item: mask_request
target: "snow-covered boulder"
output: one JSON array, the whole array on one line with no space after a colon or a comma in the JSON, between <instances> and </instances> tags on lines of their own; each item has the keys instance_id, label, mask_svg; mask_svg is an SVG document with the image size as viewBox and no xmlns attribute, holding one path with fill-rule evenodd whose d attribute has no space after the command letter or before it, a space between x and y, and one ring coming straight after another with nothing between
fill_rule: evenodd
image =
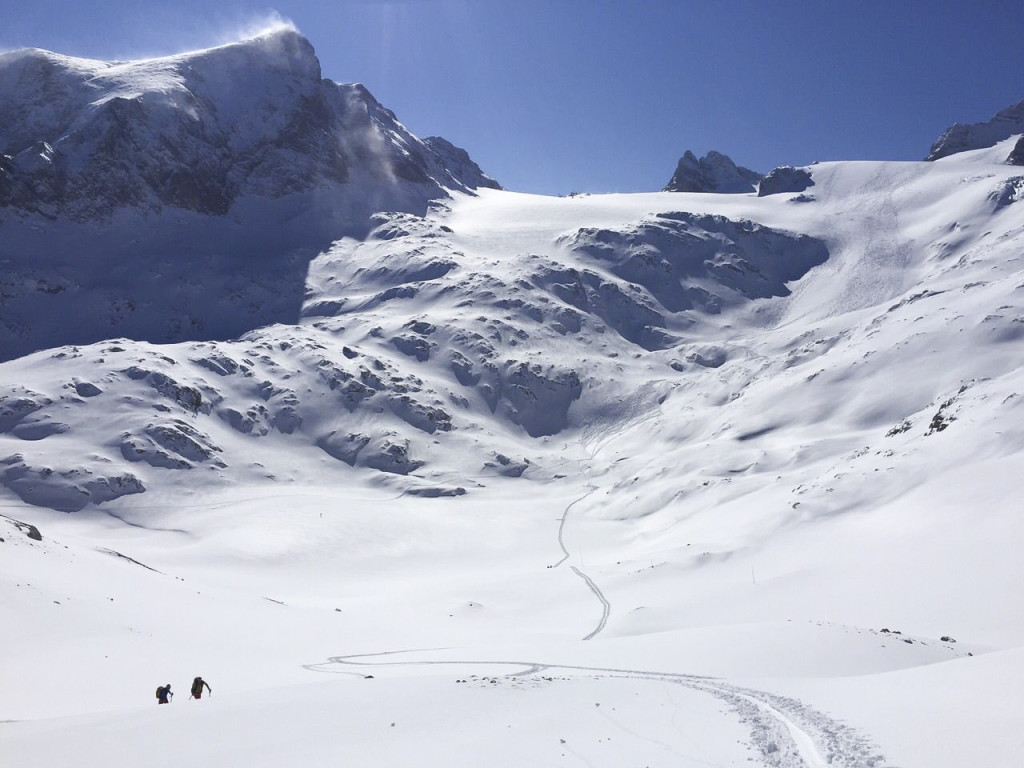
<instances>
[{"instance_id":1,"label":"snow-covered boulder","mask_svg":"<svg viewBox=\"0 0 1024 768\"><path fill-rule=\"evenodd\" d=\"M790 166L778 166L762 178L758 188L758 197L776 194L790 194L802 192L815 184L811 172L805 168L797 168Z\"/></svg>"},{"instance_id":2,"label":"snow-covered boulder","mask_svg":"<svg viewBox=\"0 0 1024 768\"><path fill-rule=\"evenodd\" d=\"M80 465L54 467L47 465L40 465L19 453L0 459L0 483L15 493L22 501L35 506L48 507L59 511L70 512L78 511L90 504L99 504L127 495L145 492L145 488L140 480L131 473L112 473L101 465L86 466Z\"/></svg>"}]
</instances>

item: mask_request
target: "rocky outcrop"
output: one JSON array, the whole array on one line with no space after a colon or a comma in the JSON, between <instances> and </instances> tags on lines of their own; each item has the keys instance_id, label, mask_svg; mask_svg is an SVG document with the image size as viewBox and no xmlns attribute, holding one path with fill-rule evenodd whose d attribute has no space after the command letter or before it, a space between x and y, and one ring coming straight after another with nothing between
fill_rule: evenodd
<instances>
[{"instance_id":1,"label":"rocky outcrop","mask_svg":"<svg viewBox=\"0 0 1024 768\"><path fill-rule=\"evenodd\" d=\"M1001 111L988 121L971 124L956 123L945 131L933 144L925 160L932 161L960 152L990 147L1015 135L1024 134L1024 100Z\"/></svg>"},{"instance_id":2,"label":"rocky outcrop","mask_svg":"<svg viewBox=\"0 0 1024 768\"><path fill-rule=\"evenodd\" d=\"M91 504L99 504L127 495L145 492L145 488L140 480L131 473L112 474L109 469L99 466L40 466L19 453L0 459L0 483L12 491L25 503L66 512L76 512Z\"/></svg>"},{"instance_id":3,"label":"rocky outcrop","mask_svg":"<svg viewBox=\"0 0 1024 768\"><path fill-rule=\"evenodd\" d=\"M642 345L651 344L653 331L667 322L664 314L696 310L712 315L743 301L790 294L787 284L828 259L828 249L820 239L769 228L751 221L682 212L658 214L621 230L582 228L563 240L568 247L609 271L635 290L633 306L619 307L606 316L599 307L585 307L588 312L596 312L624 337ZM664 333L651 348L674 346L676 341ZM572 297L563 287L559 294L568 302ZM636 329L645 326L647 331L637 339ZM585 308L578 300L573 306Z\"/></svg>"},{"instance_id":4,"label":"rocky outcrop","mask_svg":"<svg viewBox=\"0 0 1024 768\"><path fill-rule=\"evenodd\" d=\"M464 149L456 146L444 138L435 136L424 139L424 143L435 155L443 168L462 184L471 189L486 188L501 189L499 183L484 173Z\"/></svg>"},{"instance_id":5,"label":"rocky outcrop","mask_svg":"<svg viewBox=\"0 0 1024 768\"><path fill-rule=\"evenodd\" d=\"M790 166L781 166L772 170L762 179L758 189L758 197L776 194L790 194L802 192L815 184L812 175L806 168L797 168Z\"/></svg>"},{"instance_id":6,"label":"rocky outcrop","mask_svg":"<svg viewBox=\"0 0 1024 768\"><path fill-rule=\"evenodd\" d=\"M401 437L393 432L385 432L377 436L355 433L344 434L333 432L320 438L316 444L328 455L351 466L361 466L391 474L406 475L424 465L424 461L413 459L410 454L410 441Z\"/></svg>"},{"instance_id":7,"label":"rocky outcrop","mask_svg":"<svg viewBox=\"0 0 1024 768\"><path fill-rule=\"evenodd\" d=\"M1016 142L1013 148L1007 158L1006 163L1010 165L1020 166L1024 166L1024 136L1021 136Z\"/></svg>"},{"instance_id":8,"label":"rocky outcrop","mask_svg":"<svg viewBox=\"0 0 1024 768\"><path fill-rule=\"evenodd\" d=\"M125 433L122 437L120 445L121 454L127 460L133 462L144 461L152 466L173 469L190 469L204 462L211 462L214 466L225 467L224 463L215 458L220 450L206 434L200 432L188 423L178 419L173 419L163 423L151 423L137 434Z\"/></svg>"},{"instance_id":9,"label":"rocky outcrop","mask_svg":"<svg viewBox=\"0 0 1024 768\"><path fill-rule=\"evenodd\" d=\"M737 165L726 155L711 150L699 160L691 151L687 151L679 161L677 168L672 178L662 191L671 192L725 193L730 194L747 193L755 191L761 175L754 171Z\"/></svg>"},{"instance_id":10,"label":"rocky outcrop","mask_svg":"<svg viewBox=\"0 0 1024 768\"><path fill-rule=\"evenodd\" d=\"M998 182L994 190L990 193L989 198L992 202L996 210L1003 208L1014 203L1017 203L1024 199L1024 177L1013 177Z\"/></svg>"}]
</instances>

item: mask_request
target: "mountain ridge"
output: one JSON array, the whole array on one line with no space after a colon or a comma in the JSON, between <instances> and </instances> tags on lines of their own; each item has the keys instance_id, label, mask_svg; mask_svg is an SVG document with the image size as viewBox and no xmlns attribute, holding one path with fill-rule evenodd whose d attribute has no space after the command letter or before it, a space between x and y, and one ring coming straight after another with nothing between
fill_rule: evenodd
<instances>
[{"instance_id":1,"label":"mountain ridge","mask_svg":"<svg viewBox=\"0 0 1024 768\"><path fill-rule=\"evenodd\" d=\"M972 124L954 123L934 142L925 160L932 161L965 151L988 148L1013 136L1024 134L1024 100L999 111L987 121Z\"/></svg>"},{"instance_id":2,"label":"mountain ridge","mask_svg":"<svg viewBox=\"0 0 1024 768\"><path fill-rule=\"evenodd\" d=\"M476 169L469 186L447 170L444 159L412 135L359 84L340 85L321 78L320 66L310 42L293 30L283 29L245 41L192 53L124 63L66 60L48 53L20 52L0 58L0 106L10 118L0 136L3 164L0 179L0 204L5 208L81 220L102 219L122 207L138 207L158 212L164 206L223 216L241 196L278 197L327 185L361 184L386 196L389 185L422 185L421 198L445 196L444 188L468 191L478 184L497 186Z\"/></svg>"},{"instance_id":3,"label":"mountain ridge","mask_svg":"<svg viewBox=\"0 0 1024 768\"><path fill-rule=\"evenodd\" d=\"M285 28L242 42L191 53L132 62L97 62L29 51L0 58L0 111L9 116L0 132L0 223L6 235L0 249L5 310L0 327L0 360L37 349L124 335L160 342L235 337L254 327L297 319L308 260L344 235L364 236L375 211L392 210L424 214L433 201L497 186L461 149L442 139L419 140L362 85L324 81L312 45L294 30ZM54 321L69 314L80 318L74 327ZM223 296L235 297L244 310L224 304Z\"/></svg>"}]
</instances>

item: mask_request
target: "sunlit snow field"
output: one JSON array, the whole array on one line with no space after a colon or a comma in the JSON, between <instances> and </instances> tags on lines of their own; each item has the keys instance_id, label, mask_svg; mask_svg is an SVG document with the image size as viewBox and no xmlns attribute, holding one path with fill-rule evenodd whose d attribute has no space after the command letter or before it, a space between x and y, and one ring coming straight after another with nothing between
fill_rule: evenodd
<instances>
[{"instance_id":1,"label":"sunlit snow field","mask_svg":"<svg viewBox=\"0 0 1024 768\"><path fill-rule=\"evenodd\" d=\"M308 281L318 299L364 303L350 314L302 321L303 333L322 334L326 344L374 345L371 328L423 317L440 324L472 323L488 286L516 283L538 258L586 267L565 238L584 227L620 230L660 212L714 214L822 239L830 257L789 286L791 295L753 300L673 330L687 339L678 349L643 350L606 328L583 345L574 334L532 333L518 348L578 370L585 393L567 409L565 429L533 437L470 400L450 433L416 433L410 451L427 462L404 478L347 465L313 443L273 432L257 440L207 416L184 416L209 434L228 466L145 470L148 491L67 513L32 505L5 489L0 518L1 763L5 766L181 765L526 766L889 766L941 768L1017 766L1024 752L1024 563L1020 488L1024 459L1022 206L993 203L993 191L1020 171L996 163L1000 147L928 163L832 163L814 167L809 198L666 194L549 198L494 191L459 197L426 217L447 233L421 245L421 254L445 256L474 279L386 304L365 284L332 282L336 264L385 263L394 242L341 241L311 264ZM105 410L98 400L46 410L71 428L39 442L0 434L0 456L41 454L66 467L101 452L139 404L126 398ZM54 396L75 376L127 395L139 392L113 374L113 356L99 343L57 360L47 350L0 365L0 380ZM532 460L521 478L484 471L484 443ZM127 344L127 355L159 354L188 369L195 346ZM417 372L432 386L459 391L450 376L425 365ZM416 487L465 488L465 495L429 499L406 492ZM196 674L211 683L213 695L189 702L188 685ZM338 408L325 398L314 410L326 434ZM169 681L177 694L170 706L156 706L152 690ZM262 338L285 339L298 331L281 325ZM532 328L512 307L506 321ZM244 356L245 340L220 348Z\"/></svg>"}]
</instances>

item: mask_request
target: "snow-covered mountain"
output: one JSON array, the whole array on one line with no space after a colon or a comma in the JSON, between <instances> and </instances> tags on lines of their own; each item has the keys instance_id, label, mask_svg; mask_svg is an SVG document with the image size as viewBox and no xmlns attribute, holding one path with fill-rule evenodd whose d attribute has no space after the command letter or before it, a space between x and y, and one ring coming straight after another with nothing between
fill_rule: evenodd
<instances>
[{"instance_id":1,"label":"snow-covered mountain","mask_svg":"<svg viewBox=\"0 0 1024 768\"><path fill-rule=\"evenodd\" d=\"M0 325L0 360L67 343L86 343L119 335L159 342L233 337L256 326L297 320L306 267L313 256L343 234L365 234L367 217L382 209L424 214L430 201L496 184L461 150L442 139L419 140L361 85L341 85L321 78L320 65L308 40L285 26L237 44L154 60L119 62L81 60L33 49L0 54L0 207L3 321Z\"/></svg>"},{"instance_id":2,"label":"snow-covered mountain","mask_svg":"<svg viewBox=\"0 0 1024 768\"><path fill-rule=\"evenodd\" d=\"M1019 165L1024 164L1024 144L1020 144L1020 138L1024 133L1024 100L999 112L988 121L972 124L955 123L949 128L934 142L926 159L931 161L961 152L989 148L1012 137L1018 139L1013 144L1014 148L1005 160L1010 164Z\"/></svg>"},{"instance_id":3,"label":"snow-covered mountain","mask_svg":"<svg viewBox=\"0 0 1024 768\"><path fill-rule=\"evenodd\" d=\"M425 200L444 195L444 190L497 186L461 151L443 140L424 142L415 137L361 85L343 85L322 79L318 60L310 43L293 29L283 27L242 42L193 53L145 61L107 62L77 59L35 49L3 54L0 60L0 108L5 116L0 141L5 160L1 204L15 212L33 212L80 221L108 218L121 208L178 209L211 215L227 215L239 201L252 196L275 199L327 187L343 203L354 204L352 188L372 207L414 203L421 209Z\"/></svg>"},{"instance_id":4,"label":"snow-covered mountain","mask_svg":"<svg viewBox=\"0 0 1024 768\"><path fill-rule=\"evenodd\" d=\"M663 765L1014 766L1024 667L1018 481L1024 460L1024 261L1024 176L1004 159L1018 137L928 162L838 162L776 169L746 194L661 193L553 198L496 190L465 153L441 139L416 140L360 88L321 81L307 42L281 30L239 45L132 65L85 63L40 53L7 54L4 83L14 82L10 62L45 61L107 95L115 77L149 83L130 134L167 136L201 102L206 138L234 114L240 134L227 212L188 210L160 197L137 158L124 166L139 195L67 198L67 209L8 204L2 219L5 268L0 318L18 343L0 364L0 601L5 621L0 750L19 765L150 761L157 742L162 765L194 757L196 737L216 764L320 764L344 756L356 765ZM342 152L346 177L332 179L329 147L355 119L332 99L341 92L356 97L383 149ZM22 112L27 125L74 124L104 109L72 87ZM305 93L329 114L316 130L266 105L304 103ZM192 312L218 319L167 344L157 330ZM262 73L221 107L199 85ZM128 322L88 316L111 295L134 297ZM217 697L184 703L186 682L202 671ZM174 706L151 708L152 688L170 680L181 693ZM299 147L260 137L275 124L305 138ZM75 132L20 129L54 148ZM173 163L200 144L163 144ZM287 166L279 175L252 159L262 152ZM5 135L6 168L23 155Z\"/></svg>"},{"instance_id":5,"label":"snow-covered mountain","mask_svg":"<svg viewBox=\"0 0 1024 768\"><path fill-rule=\"evenodd\" d=\"M755 191L762 175L744 167L736 166L730 157L712 150L699 159L689 150L680 158L675 172L663 191L672 192L740 193Z\"/></svg>"}]
</instances>

